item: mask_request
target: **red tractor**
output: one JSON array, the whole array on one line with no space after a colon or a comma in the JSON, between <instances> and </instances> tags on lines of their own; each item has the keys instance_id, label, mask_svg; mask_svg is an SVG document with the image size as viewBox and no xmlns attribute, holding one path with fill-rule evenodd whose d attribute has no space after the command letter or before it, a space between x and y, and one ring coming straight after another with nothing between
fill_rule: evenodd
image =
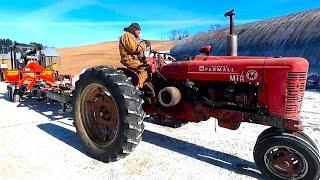
<instances>
[{"instance_id":1,"label":"red tractor","mask_svg":"<svg viewBox=\"0 0 320 180\"><path fill-rule=\"evenodd\" d=\"M196 56L192 60L168 63L155 51L154 56L148 58L146 67L149 71L149 78L142 89L137 88L138 77L136 73L130 69L105 66L94 67L86 70L77 81L73 97L73 104L76 130L81 140L93 157L105 162L112 162L124 157L134 150L141 140L144 129L143 120L147 114L161 120L173 119L185 122L196 122L205 121L212 117L217 118L219 126L234 130L238 129L242 122L247 122L270 126L270 128L261 133L257 140L253 153L255 162L258 168L267 179L318 179L320 175L320 157L318 149L314 142L302 132L303 128L300 119L300 112L306 84L308 68L308 62L302 58L270 57L245 57L237 56L237 37L233 31L233 23L234 11L225 14L230 17L230 34L228 38L228 56L209 56L211 49L210 45L201 49L201 54Z\"/></svg>"}]
</instances>

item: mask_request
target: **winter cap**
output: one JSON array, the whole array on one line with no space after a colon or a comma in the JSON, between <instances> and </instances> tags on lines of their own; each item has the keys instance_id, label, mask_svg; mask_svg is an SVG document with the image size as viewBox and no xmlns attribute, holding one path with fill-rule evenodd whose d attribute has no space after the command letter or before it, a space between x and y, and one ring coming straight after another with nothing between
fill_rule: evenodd
<instances>
[{"instance_id":1,"label":"winter cap","mask_svg":"<svg viewBox=\"0 0 320 180\"><path fill-rule=\"evenodd\" d=\"M139 24L135 22L133 23L129 26L130 29L130 27L135 30L141 30L141 28Z\"/></svg>"}]
</instances>

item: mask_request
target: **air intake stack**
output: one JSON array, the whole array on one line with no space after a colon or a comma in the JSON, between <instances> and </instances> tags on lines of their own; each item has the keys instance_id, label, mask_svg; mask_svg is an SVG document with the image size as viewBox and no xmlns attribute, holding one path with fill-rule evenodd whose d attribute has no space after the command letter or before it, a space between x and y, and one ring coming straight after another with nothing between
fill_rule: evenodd
<instances>
[{"instance_id":1,"label":"air intake stack","mask_svg":"<svg viewBox=\"0 0 320 180\"><path fill-rule=\"evenodd\" d=\"M230 33L227 37L227 55L230 56L237 56L238 47L237 36L234 32L234 16L236 15L233 8L233 10L230 11L224 14L226 15L223 16L231 18L230 19Z\"/></svg>"}]
</instances>

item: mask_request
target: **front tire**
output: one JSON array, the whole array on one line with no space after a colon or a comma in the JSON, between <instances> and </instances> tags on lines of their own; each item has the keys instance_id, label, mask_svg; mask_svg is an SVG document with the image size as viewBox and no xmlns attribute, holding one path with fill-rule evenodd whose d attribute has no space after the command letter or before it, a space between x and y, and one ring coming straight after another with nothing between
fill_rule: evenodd
<instances>
[{"instance_id":1,"label":"front tire","mask_svg":"<svg viewBox=\"0 0 320 180\"><path fill-rule=\"evenodd\" d=\"M13 92L11 88L8 88L7 93L8 100L11 102L13 102Z\"/></svg>"},{"instance_id":2,"label":"front tire","mask_svg":"<svg viewBox=\"0 0 320 180\"><path fill-rule=\"evenodd\" d=\"M258 136L257 141L257 142L264 138L270 136L281 135L286 132L284 131L286 130L282 129L273 127L271 127L265 130ZM299 131L295 132L292 132L292 134L304 140L310 144L310 145L314 147L317 152L319 152L319 150L317 146L314 141L303 132Z\"/></svg>"},{"instance_id":3,"label":"front tire","mask_svg":"<svg viewBox=\"0 0 320 180\"><path fill-rule=\"evenodd\" d=\"M268 137L267 135L262 136L258 139L256 144L254 148L254 159L256 164L258 168L264 176L268 179L309 179L307 180L319 179L320 175L320 158L319 154L311 144L304 139L296 135L283 132L277 131L274 133L269 133Z\"/></svg>"},{"instance_id":4,"label":"front tire","mask_svg":"<svg viewBox=\"0 0 320 180\"><path fill-rule=\"evenodd\" d=\"M104 162L110 162L118 160L126 156L135 149L141 140L144 127L143 121L145 114L142 108L143 100L139 97L137 88L132 85L130 80L123 73L123 72L110 67L99 66L86 70L80 77L75 86L73 102L75 122L77 133L86 148L93 157Z\"/></svg>"}]
</instances>

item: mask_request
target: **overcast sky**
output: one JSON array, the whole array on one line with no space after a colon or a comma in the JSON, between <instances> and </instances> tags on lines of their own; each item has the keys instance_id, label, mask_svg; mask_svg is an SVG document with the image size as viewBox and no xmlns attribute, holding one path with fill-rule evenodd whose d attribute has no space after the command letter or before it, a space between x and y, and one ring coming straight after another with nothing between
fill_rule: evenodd
<instances>
[{"instance_id":1,"label":"overcast sky","mask_svg":"<svg viewBox=\"0 0 320 180\"><path fill-rule=\"evenodd\" d=\"M55 0L0 0L0 38L9 38L16 41L26 43L34 41L42 43L47 46L62 47L74 46L94 43L115 40L119 38L123 32L123 28L127 26L132 22L138 22L142 27L142 38L154 40L168 39L170 30L175 29L180 29L187 30L191 33L208 30L211 24L227 24L228 20L223 16L224 12L234 8L237 13L236 20L238 24L259 20L291 13L320 7L320 0L244 0L221 0L217 1L211 0L204 1L168 0L155 1L147 0L126 0L122 1L114 0L63 0L59 1Z\"/></svg>"}]
</instances>

